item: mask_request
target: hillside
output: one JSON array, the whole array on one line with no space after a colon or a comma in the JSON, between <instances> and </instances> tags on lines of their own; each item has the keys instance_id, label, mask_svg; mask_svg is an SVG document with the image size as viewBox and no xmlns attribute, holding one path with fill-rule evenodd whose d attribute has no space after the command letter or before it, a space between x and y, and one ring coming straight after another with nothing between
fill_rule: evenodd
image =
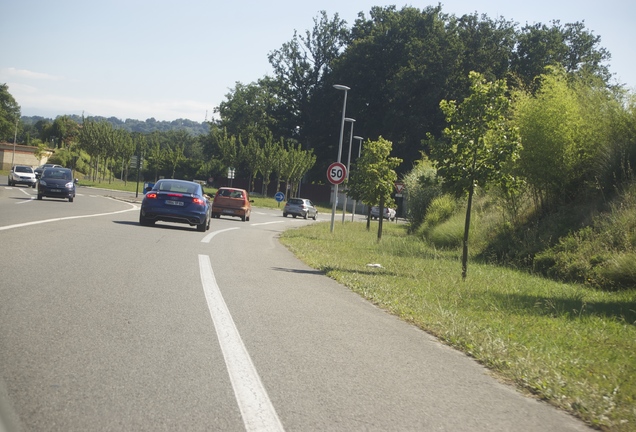
<instances>
[{"instance_id":1,"label":"hillside","mask_svg":"<svg viewBox=\"0 0 636 432\"><path fill-rule=\"evenodd\" d=\"M144 121L132 119L121 120L115 117L90 116L92 117L87 117L97 122L101 121L105 121L111 124L114 128L121 129L131 132L146 134L154 132L162 132L184 130L194 136L204 135L209 133L209 124L206 122L201 123L186 119L179 119L171 121L158 121L152 117ZM34 125L39 122L43 121L52 123L54 119L47 118L39 116L21 116L21 122L26 125ZM68 115L67 117L79 124L82 124L82 117L78 115Z\"/></svg>"}]
</instances>

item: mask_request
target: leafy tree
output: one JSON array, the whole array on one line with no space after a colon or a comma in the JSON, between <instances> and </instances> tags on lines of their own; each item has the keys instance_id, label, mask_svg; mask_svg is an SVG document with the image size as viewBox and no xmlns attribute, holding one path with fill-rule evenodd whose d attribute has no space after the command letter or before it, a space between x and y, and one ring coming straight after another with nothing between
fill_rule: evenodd
<instances>
[{"instance_id":1,"label":"leafy tree","mask_svg":"<svg viewBox=\"0 0 636 432\"><path fill-rule=\"evenodd\" d=\"M276 96L279 101L275 114L280 123L281 135L286 138L293 138L303 143L306 149L314 148L315 143L311 141L313 136L308 129L320 107L313 100L316 93L324 84L324 77L330 73L348 39L348 32L345 21L341 20L337 13L330 19L325 11L321 11L318 17L314 18L314 25L311 31L307 30L303 36L295 32L291 41L284 43L282 47L269 53L269 60L274 72L274 77L272 83Z\"/></svg>"},{"instance_id":2,"label":"leafy tree","mask_svg":"<svg viewBox=\"0 0 636 432\"><path fill-rule=\"evenodd\" d=\"M0 84L0 139L8 142L13 140L15 136L17 127L20 117L20 107L9 92L7 84Z\"/></svg>"},{"instance_id":3,"label":"leafy tree","mask_svg":"<svg viewBox=\"0 0 636 432\"><path fill-rule=\"evenodd\" d=\"M261 159L261 147L254 134L249 134L246 143L240 147L240 158L243 164L247 168L249 175L249 189L251 193L254 188L254 180L256 177Z\"/></svg>"},{"instance_id":4,"label":"leafy tree","mask_svg":"<svg viewBox=\"0 0 636 432\"><path fill-rule=\"evenodd\" d=\"M517 159L520 145L517 132L509 120L511 103L507 95L507 87L503 79L488 83L481 74L472 71L469 76L472 83L470 95L459 104L455 101L441 101L440 106L447 118L448 126L444 131L445 141L439 141L432 151L432 158L435 162L439 174L444 180L446 185L458 195L468 193L468 199L463 242L462 277L467 278L468 242L472 202L475 186L485 188L491 184L500 184L511 181L511 174L505 170L508 163Z\"/></svg>"},{"instance_id":5,"label":"leafy tree","mask_svg":"<svg viewBox=\"0 0 636 432\"><path fill-rule=\"evenodd\" d=\"M162 151L160 138L158 132L154 132L147 137L148 143L147 155L148 169L154 172L154 181L157 182L159 175L159 171L161 170L166 159L165 152Z\"/></svg>"},{"instance_id":6,"label":"leafy tree","mask_svg":"<svg viewBox=\"0 0 636 432\"><path fill-rule=\"evenodd\" d=\"M299 143L289 142L287 147L284 151L280 153L280 164L274 167L275 171L278 171L281 179L286 181L286 188L289 192L289 197L296 196L298 189L298 185L309 169L314 165L316 158L312 150L303 150Z\"/></svg>"},{"instance_id":7,"label":"leafy tree","mask_svg":"<svg viewBox=\"0 0 636 432\"><path fill-rule=\"evenodd\" d=\"M263 196L267 196L268 186L270 182L272 173L275 171L276 161L280 154L280 150L283 146L283 140L277 141L279 142L274 141L273 137L270 133L266 138L263 144L263 146L259 154L259 158L257 164L258 170L261 174L263 178L263 187L262 192Z\"/></svg>"},{"instance_id":8,"label":"leafy tree","mask_svg":"<svg viewBox=\"0 0 636 432\"><path fill-rule=\"evenodd\" d=\"M392 150L392 143L381 137L376 141L368 140L364 146L364 151L356 163L347 183L349 196L365 203L370 207L376 205L380 206L380 215L382 215L385 207L394 207L393 194L397 173L393 170L403 161L398 158L389 156ZM378 240L382 237L383 217L379 217ZM367 219L367 230L370 230L370 209Z\"/></svg>"},{"instance_id":9,"label":"leafy tree","mask_svg":"<svg viewBox=\"0 0 636 432\"><path fill-rule=\"evenodd\" d=\"M172 145L168 145L166 150L165 157L166 155L166 160L170 163L172 172L171 178L175 178L175 175L177 167L181 161L185 160L184 151L184 143L175 143Z\"/></svg>"},{"instance_id":10,"label":"leafy tree","mask_svg":"<svg viewBox=\"0 0 636 432\"><path fill-rule=\"evenodd\" d=\"M594 75L601 78L607 84L611 76L608 67L605 63L610 60L611 55L605 48L599 47L600 41L600 36L595 36L584 28L584 24L579 22L563 25L557 20L552 22L552 27L539 23L525 26L517 37L518 44L512 60L511 69L519 77L526 88L535 91L539 83L534 79L545 73L546 66L561 66L570 74L587 75Z\"/></svg>"},{"instance_id":11,"label":"leafy tree","mask_svg":"<svg viewBox=\"0 0 636 432\"><path fill-rule=\"evenodd\" d=\"M573 79L563 68L551 67L537 81L538 87L534 94L521 93L516 104L516 121L519 127L523 144L518 172L524 177L534 193L538 205L545 207L568 201L582 192L590 192L597 189L602 179L608 189L615 185L615 179L622 178L628 151L629 133L625 127L624 104L620 95L609 90L601 80Z\"/></svg>"},{"instance_id":12,"label":"leafy tree","mask_svg":"<svg viewBox=\"0 0 636 432\"><path fill-rule=\"evenodd\" d=\"M240 161L240 155L239 151L240 141L237 137L228 135L226 128L222 130L217 129L212 133L214 134L213 139L217 146L219 158L226 168L231 167L237 167Z\"/></svg>"},{"instance_id":13,"label":"leafy tree","mask_svg":"<svg viewBox=\"0 0 636 432\"><path fill-rule=\"evenodd\" d=\"M59 116L51 123L44 126L42 133L42 139L46 142L54 142L57 147L63 148L70 147L77 142L80 131L79 130L79 124L73 120L68 116Z\"/></svg>"},{"instance_id":14,"label":"leafy tree","mask_svg":"<svg viewBox=\"0 0 636 432\"><path fill-rule=\"evenodd\" d=\"M221 117L219 128L226 130L229 135L244 135L265 129L275 131L277 127L277 121L273 116L277 102L275 97L270 78L265 77L256 83L244 84L237 82L234 88L226 96L227 100L222 102L215 110Z\"/></svg>"}]
</instances>

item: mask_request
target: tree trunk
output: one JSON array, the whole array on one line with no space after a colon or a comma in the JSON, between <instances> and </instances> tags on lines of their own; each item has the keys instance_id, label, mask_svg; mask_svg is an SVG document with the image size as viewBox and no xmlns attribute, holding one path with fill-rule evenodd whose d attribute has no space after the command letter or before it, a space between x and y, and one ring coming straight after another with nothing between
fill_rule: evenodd
<instances>
[{"instance_id":1,"label":"tree trunk","mask_svg":"<svg viewBox=\"0 0 636 432\"><path fill-rule=\"evenodd\" d=\"M380 241L382 236L383 220L384 202L384 198L385 197L381 196L379 204L379 224L378 229L377 240Z\"/></svg>"},{"instance_id":2,"label":"tree trunk","mask_svg":"<svg viewBox=\"0 0 636 432\"><path fill-rule=\"evenodd\" d=\"M468 200L466 213L464 234L463 241L462 266L462 279L465 280L467 275L468 247L468 243L469 233L471 214L472 201L474 192L474 181L471 181L471 184L469 190Z\"/></svg>"}]
</instances>

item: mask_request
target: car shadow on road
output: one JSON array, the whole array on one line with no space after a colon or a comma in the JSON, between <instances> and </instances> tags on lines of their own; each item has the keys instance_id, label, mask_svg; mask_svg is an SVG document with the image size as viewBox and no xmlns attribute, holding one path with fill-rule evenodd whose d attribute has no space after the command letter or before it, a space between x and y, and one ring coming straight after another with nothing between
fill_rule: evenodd
<instances>
[{"instance_id":1,"label":"car shadow on road","mask_svg":"<svg viewBox=\"0 0 636 432\"><path fill-rule=\"evenodd\" d=\"M324 276L325 272L318 270L312 269L306 270L308 269L296 269L290 268L272 267L272 270L284 272L296 273L301 274L307 274L320 275Z\"/></svg>"},{"instance_id":2,"label":"car shadow on road","mask_svg":"<svg viewBox=\"0 0 636 432\"><path fill-rule=\"evenodd\" d=\"M187 231L200 233L202 232L196 231L196 227L184 225L179 225L157 224L153 226L144 227L142 228L157 229L166 229ZM113 221L113 223L123 225L137 226L142 227L137 221L125 221Z\"/></svg>"},{"instance_id":3,"label":"car shadow on road","mask_svg":"<svg viewBox=\"0 0 636 432\"><path fill-rule=\"evenodd\" d=\"M311 269L313 270L296 269L273 267L272 270L289 272L303 274L326 275L333 271L346 272L364 275L374 275L395 276L395 273L388 271L383 268L368 267L363 269L354 269L332 268L331 267L324 270L319 270Z\"/></svg>"}]
</instances>

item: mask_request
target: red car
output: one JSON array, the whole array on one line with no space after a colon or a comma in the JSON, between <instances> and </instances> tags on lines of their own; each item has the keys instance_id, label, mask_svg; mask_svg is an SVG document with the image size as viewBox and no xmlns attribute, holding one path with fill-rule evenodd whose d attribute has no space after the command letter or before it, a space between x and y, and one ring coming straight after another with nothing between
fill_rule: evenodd
<instances>
[{"instance_id":1,"label":"red car","mask_svg":"<svg viewBox=\"0 0 636 432\"><path fill-rule=\"evenodd\" d=\"M249 221L251 213L251 204L254 200L250 200L247 190L228 187L221 187L218 190L213 200L212 207L212 217L218 218L222 215L227 216L239 217L243 221Z\"/></svg>"}]
</instances>

